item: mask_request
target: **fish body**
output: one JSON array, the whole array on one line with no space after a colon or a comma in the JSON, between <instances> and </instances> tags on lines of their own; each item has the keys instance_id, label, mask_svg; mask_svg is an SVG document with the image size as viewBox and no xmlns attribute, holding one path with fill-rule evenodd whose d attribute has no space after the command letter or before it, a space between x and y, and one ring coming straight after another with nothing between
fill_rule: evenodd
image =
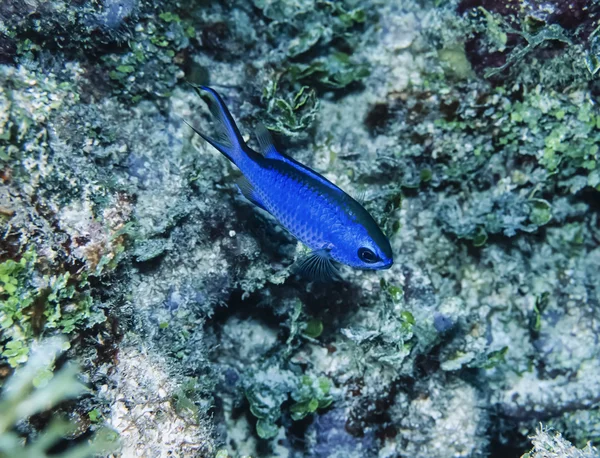
<instances>
[{"instance_id":1,"label":"fish body","mask_svg":"<svg viewBox=\"0 0 600 458\"><path fill-rule=\"evenodd\" d=\"M361 269L387 269L394 263L390 243L369 213L356 200L318 173L277 150L274 145L267 130L260 127L256 134L263 154L253 150L246 145L232 117L219 94L212 89L204 86L200 88L210 94L212 111L219 129L219 136L212 138L194 129L200 135L235 164L244 175L238 185L243 194L251 201L271 214L293 235L314 251L301 262L300 268L311 277L324 279L332 275L334 270L331 260Z\"/></svg>"}]
</instances>

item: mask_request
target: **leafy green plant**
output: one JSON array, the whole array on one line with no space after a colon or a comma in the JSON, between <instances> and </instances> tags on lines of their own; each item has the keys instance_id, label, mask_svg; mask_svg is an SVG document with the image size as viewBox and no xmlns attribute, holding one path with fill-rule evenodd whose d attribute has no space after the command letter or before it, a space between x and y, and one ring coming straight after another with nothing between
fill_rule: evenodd
<instances>
[{"instance_id":1,"label":"leafy green plant","mask_svg":"<svg viewBox=\"0 0 600 458\"><path fill-rule=\"evenodd\" d=\"M322 334L323 330L323 323L321 319L315 318L310 318L304 325L303 333L307 336L314 339L318 338Z\"/></svg>"},{"instance_id":2,"label":"leafy green plant","mask_svg":"<svg viewBox=\"0 0 600 458\"><path fill-rule=\"evenodd\" d=\"M387 292L395 304L399 303L403 300L404 294L403 290L401 286L392 285L388 285L387 288ZM381 285L384 286L386 285ZM410 312L405 312L408 313Z\"/></svg>"},{"instance_id":3,"label":"leafy green plant","mask_svg":"<svg viewBox=\"0 0 600 458\"><path fill-rule=\"evenodd\" d=\"M588 39L588 50L587 54L584 59L586 65L591 75L594 76L600 69L600 35L597 33L600 31L600 27L597 27L590 35Z\"/></svg>"},{"instance_id":4,"label":"leafy green plant","mask_svg":"<svg viewBox=\"0 0 600 458\"><path fill-rule=\"evenodd\" d=\"M263 99L267 104L267 112L269 119L266 124L267 128L273 131L282 133L289 137L294 137L306 131L312 124L316 118L319 108L319 103L315 91L306 86L302 86L296 93L291 94L289 98L282 96L279 90L279 78L275 78L263 91Z\"/></svg>"},{"instance_id":5,"label":"leafy green plant","mask_svg":"<svg viewBox=\"0 0 600 458\"><path fill-rule=\"evenodd\" d=\"M485 355L485 359L481 360L474 364L469 366L480 367L486 369L491 369L506 361L505 360L505 356L508 351L508 346L505 346L500 349L489 353Z\"/></svg>"},{"instance_id":6,"label":"leafy green plant","mask_svg":"<svg viewBox=\"0 0 600 458\"><path fill-rule=\"evenodd\" d=\"M68 272L51 275L42 273L39 269L38 257L34 249L28 249L17 262L10 259L0 264L0 328L2 332L0 339L0 359L5 359L13 368L27 361L30 344L33 338L46 332L56 332L67 336L84 327L90 327L97 323L103 322L106 318L102 311L92 311L92 302L85 274L76 279Z\"/></svg>"},{"instance_id":7,"label":"leafy green plant","mask_svg":"<svg viewBox=\"0 0 600 458\"><path fill-rule=\"evenodd\" d=\"M291 418L296 421L304 418L308 415L315 412L319 409L327 408L334 401L330 394L332 383L327 377L317 377L313 375L304 375L301 378L296 389L291 396L296 402L290 408Z\"/></svg>"},{"instance_id":8,"label":"leafy green plant","mask_svg":"<svg viewBox=\"0 0 600 458\"><path fill-rule=\"evenodd\" d=\"M483 195L476 201L461 207L457 199L449 199L439 205L438 217L445 231L455 234L458 238L470 240L476 248L485 244L489 234L502 234L511 237L520 232L532 233L552 220L552 205L544 199L530 198L512 193L505 193L501 195L492 197Z\"/></svg>"},{"instance_id":9,"label":"leafy green plant","mask_svg":"<svg viewBox=\"0 0 600 458\"><path fill-rule=\"evenodd\" d=\"M355 62L348 54L341 52L334 52L332 55L317 59L308 64L295 64L290 67L290 72L293 80L303 83L307 83L313 86L321 86L328 89L342 89L367 77L370 74L369 65Z\"/></svg>"},{"instance_id":10,"label":"leafy green plant","mask_svg":"<svg viewBox=\"0 0 600 458\"><path fill-rule=\"evenodd\" d=\"M407 310L398 311L398 307L404 300L404 296L400 288L390 285L388 292L391 304L387 304L379 310L377 320L369 321L367 325L357 326L342 329L341 332L351 344L356 355L356 361L363 365L380 364L393 367L400 365L409 355L415 343L414 332L416 321L412 313ZM381 286L385 286L384 281Z\"/></svg>"},{"instance_id":11,"label":"leafy green plant","mask_svg":"<svg viewBox=\"0 0 600 458\"><path fill-rule=\"evenodd\" d=\"M485 74L486 79L500 73L523 58L537 47L548 41L559 41L570 45L572 42L565 34L563 29L557 24L548 25L533 33L529 33L525 30L516 30L506 23L506 22L500 15L495 15L480 7L479 10L484 14L488 29L488 37L498 50L504 51L507 40L508 33L517 34L524 38L527 44L524 46L514 50L509 54L504 64L498 67L488 69Z\"/></svg>"},{"instance_id":12,"label":"leafy green plant","mask_svg":"<svg viewBox=\"0 0 600 458\"><path fill-rule=\"evenodd\" d=\"M263 371L259 371L253 374L246 381L244 392L250 405L250 412L257 418L256 431L259 437L266 439L274 438L277 433L278 429L276 423L281 415L281 406L288 399L289 393L293 390L295 377L289 370L282 370L275 367L270 367Z\"/></svg>"},{"instance_id":13,"label":"leafy green plant","mask_svg":"<svg viewBox=\"0 0 600 458\"><path fill-rule=\"evenodd\" d=\"M500 144L512 149L521 146L522 135L530 136L532 145L536 147L535 156L539 164L552 174L556 174L574 193L586 186L597 188L600 186L600 161L598 143L600 139L600 115L592 104L580 103L576 100L566 98L552 91L543 91L539 88L526 94L522 101L517 101L506 107L511 122L501 127Z\"/></svg>"},{"instance_id":14,"label":"leafy green plant","mask_svg":"<svg viewBox=\"0 0 600 458\"><path fill-rule=\"evenodd\" d=\"M289 409L289 414L293 421L301 420L307 416L327 407L334 401L331 394L332 384L328 378L322 376L318 377L312 374L298 377L289 370L276 368L271 366L262 371L255 372L246 382L245 393L250 405L250 411L257 418L256 431L258 436L264 439L270 439L276 436L279 429L277 423L282 415L282 407L290 397L294 402Z\"/></svg>"},{"instance_id":15,"label":"leafy green plant","mask_svg":"<svg viewBox=\"0 0 600 458\"><path fill-rule=\"evenodd\" d=\"M131 97L134 103L146 95L167 97L171 89L184 74L175 60L176 53L189 46L190 40L195 34L195 30L189 22L183 20L175 13L167 11L158 15L160 21L153 22L139 23L134 37L128 41L129 52L117 54L109 54L103 57L103 61L106 67L111 80L118 89L120 94Z\"/></svg>"},{"instance_id":16,"label":"leafy green plant","mask_svg":"<svg viewBox=\"0 0 600 458\"><path fill-rule=\"evenodd\" d=\"M75 365L67 365L57 372L52 371L56 358L68 344L64 339L53 338L38 346L25 366L20 367L6 382L0 397L0 458L45 458L50 456L61 458L85 458L110 453L118 448L118 434L109 428L101 427L96 431L90 440L82 442L61 453L50 452L54 445L60 440L76 433L81 428L76 423L59 418L52 419L47 428L39 432L35 439L26 441L13 430L18 423L25 421L31 416L52 409L62 402L75 399L84 393L86 389L77 378L79 371Z\"/></svg>"}]
</instances>

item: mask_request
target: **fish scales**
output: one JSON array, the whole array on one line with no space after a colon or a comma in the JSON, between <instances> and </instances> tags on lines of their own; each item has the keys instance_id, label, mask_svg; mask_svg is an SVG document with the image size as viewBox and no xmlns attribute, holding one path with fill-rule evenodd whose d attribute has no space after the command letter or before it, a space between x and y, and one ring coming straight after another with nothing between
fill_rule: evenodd
<instances>
[{"instance_id":1,"label":"fish scales","mask_svg":"<svg viewBox=\"0 0 600 458\"><path fill-rule=\"evenodd\" d=\"M375 270L390 268L393 263L393 255L390 243L370 214L354 199L318 173L294 160L276 149L266 128L258 129L257 134L262 154L251 149L244 141L230 113L220 95L212 89L204 86L199 88L210 95L210 105L218 132L217 136L211 137L193 128L198 134L235 164L245 177L238 185L245 197L268 212L283 226L314 251L300 262L300 270L312 278L323 279L331 277L335 272L334 261L356 268Z\"/></svg>"},{"instance_id":2,"label":"fish scales","mask_svg":"<svg viewBox=\"0 0 600 458\"><path fill-rule=\"evenodd\" d=\"M339 206L334 203L331 198L319 191L315 185L295 178L274 166L272 167L267 166L261 171L255 185L261 200L267 210L277 219L294 235L313 249L318 249L327 243L326 232L348 222L344 214L338 211ZM281 193L282 188L288 191Z\"/></svg>"}]
</instances>

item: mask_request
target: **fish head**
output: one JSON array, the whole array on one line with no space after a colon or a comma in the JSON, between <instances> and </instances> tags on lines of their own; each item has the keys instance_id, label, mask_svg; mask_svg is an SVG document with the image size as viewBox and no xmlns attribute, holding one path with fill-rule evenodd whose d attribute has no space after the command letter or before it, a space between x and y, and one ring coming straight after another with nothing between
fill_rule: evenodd
<instances>
[{"instance_id":1,"label":"fish head","mask_svg":"<svg viewBox=\"0 0 600 458\"><path fill-rule=\"evenodd\" d=\"M379 228L377 224L365 210L363 218L359 219L352 224L345 226L343 230L338 232L334 246L331 250L331 256L337 261L358 269L378 270L387 269L391 267L393 263L393 255L390 243L388 239Z\"/></svg>"}]
</instances>

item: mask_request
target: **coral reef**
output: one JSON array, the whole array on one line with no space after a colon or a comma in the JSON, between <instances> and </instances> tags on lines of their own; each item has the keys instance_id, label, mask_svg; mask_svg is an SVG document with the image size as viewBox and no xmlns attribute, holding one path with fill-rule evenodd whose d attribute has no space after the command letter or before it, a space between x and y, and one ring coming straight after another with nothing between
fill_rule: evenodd
<instances>
[{"instance_id":1,"label":"coral reef","mask_svg":"<svg viewBox=\"0 0 600 458\"><path fill-rule=\"evenodd\" d=\"M0 420L0 455L20 456L24 443L39 437L44 454L55 443L74 453L97 431L114 431L120 438L115 456L288 457L422 457L595 456L600 434L600 320L600 228L599 4L592 0L429 0L420 2L284 0L166 2L162 0L6 1L0 4L0 359L1 409L25 402L30 410ZM361 200L390 237L396 260L391 270L374 272L340 269L341 281L321 285L296 276L292 265L306 251L270 217L244 199L233 185L240 172L200 139L181 119L210 132L207 106L188 83L213 85L222 93L250 146L257 146L250 132L262 123L275 133L276 145ZM60 352L48 338L60 338L64 354L40 364L35 349L48 344L48 355ZM68 394L41 405L45 384ZM56 414L66 415L77 430L49 422ZM30 398L14 397L16 383L28 387ZM80 382L76 382L66 359L78 363Z\"/></svg>"},{"instance_id":2,"label":"coral reef","mask_svg":"<svg viewBox=\"0 0 600 458\"><path fill-rule=\"evenodd\" d=\"M583 449L576 449L557 432L553 434L546 429L540 426L532 440L534 446L532 450L521 457L524 458L562 458L566 457L581 458L594 457L598 456L597 450L589 444Z\"/></svg>"}]
</instances>

